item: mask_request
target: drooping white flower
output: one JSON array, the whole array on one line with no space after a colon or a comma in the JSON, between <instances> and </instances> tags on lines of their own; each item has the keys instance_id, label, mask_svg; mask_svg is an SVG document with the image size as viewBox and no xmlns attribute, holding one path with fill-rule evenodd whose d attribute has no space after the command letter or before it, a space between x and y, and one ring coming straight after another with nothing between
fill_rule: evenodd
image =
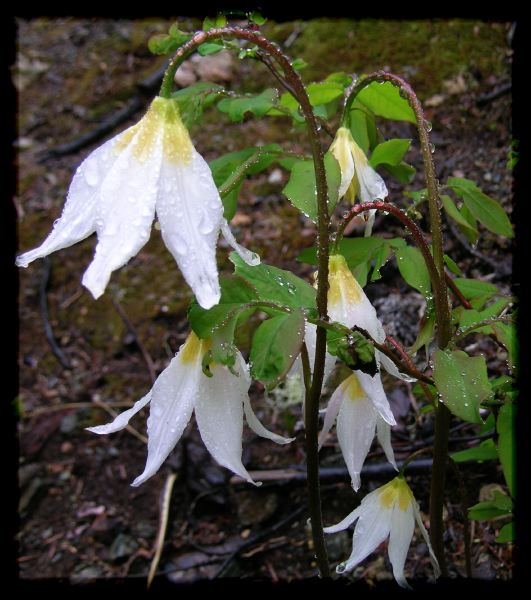
<instances>
[{"instance_id":1,"label":"drooping white flower","mask_svg":"<svg viewBox=\"0 0 531 600\"><path fill-rule=\"evenodd\" d=\"M129 409L118 415L110 424L88 428L88 430L98 434L107 434L123 429L134 415L150 401L150 414L148 420L148 455L144 472L133 481L133 486L139 485L155 474L181 437L194 411L201 438L217 462L251 483L255 483L241 462L242 448L243 414L249 426L257 434L280 444L288 443L292 440L270 432L260 423L252 409L248 395L248 390L251 382L247 366L241 354L237 352L234 375L226 366L211 364L212 378L202 372L202 359L209 346L209 342L198 338L192 332L170 364L158 377L150 392Z\"/></svg>"},{"instance_id":2,"label":"drooping white flower","mask_svg":"<svg viewBox=\"0 0 531 600\"><path fill-rule=\"evenodd\" d=\"M386 335L382 324L377 316L376 311L350 270L343 255L330 255L329 265L328 313L332 321L336 321L350 328L357 326L367 331L375 341L381 344L385 341ZM399 372L395 364L385 354L375 349L375 356L377 363L382 365L390 374L405 381L415 381L414 378Z\"/></svg>"},{"instance_id":3,"label":"drooping white flower","mask_svg":"<svg viewBox=\"0 0 531 600\"><path fill-rule=\"evenodd\" d=\"M310 371L313 375L314 366L317 330L317 326L309 322L305 322L305 335L304 342L307 348L310 366ZM302 382L303 374L302 360L299 354L287 375L287 378L299 377ZM323 380L325 383L335 366L336 358L328 353L326 353Z\"/></svg>"},{"instance_id":4,"label":"drooping white flower","mask_svg":"<svg viewBox=\"0 0 531 600\"><path fill-rule=\"evenodd\" d=\"M323 428L319 436L319 450L333 424L337 420L336 430L339 444L352 481L352 486L356 492L361 485L360 474L366 457L369 451L376 432L378 440L384 451L389 462L397 469L391 442L390 426L396 424L378 373L374 377L357 370L344 380L336 389L329 400L324 420Z\"/></svg>"},{"instance_id":5,"label":"drooping white flower","mask_svg":"<svg viewBox=\"0 0 531 600\"><path fill-rule=\"evenodd\" d=\"M62 214L41 246L18 256L16 265L25 267L34 260L83 240L96 231L98 239L94 258L83 276L83 283L96 299L103 294L112 272L127 263L147 242L156 211L164 241L203 308L207 309L219 302L220 294L215 252L220 229L228 241L249 264L259 264L259 258L236 243L223 216L223 206L208 165L194 147L187 130L181 120L177 103L171 99L156 97L145 115L139 122L97 148L79 166L72 180Z\"/></svg>"},{"instance_id":6,"label":"drooping white flower","mask_svg":"<svg viewBox=\"0 0 531 600\"><path fill-rule=\"evenodd\" d=\"M337 573L350 572L385 540L389 536L388 553L393 569L393 574L398 584L404 587L409 587L404 575L404 565L415 527L415 520L428 547L436 578L440 576L440 570L427 533L422 521L417 503L410 488L402 476L398 476L390 482L365 496L360 505L338 524L323 529L327 533L334 533L346 529L358 518L353 535L353 548L350 557L336 568Z\"/></svg>"},{"instance_id":7,"label":"drooping white flower","mask_svg":"<svg viewBox=\"0 0 531 600\"><path fill-rule=\"evenodd\" d=\"M382 178L370 165L366 155L353 138L351 131L346 127L340 127L330 147L330 151L339 163L341 174L341 181L339 191L339 198L344 196L351 204L355 203L356 198L360 198L362 203L384 199L389 193ZM372 231L376 210L371 210L368 217L365 235L369 236Z\"/></svg>"}]
</instances>

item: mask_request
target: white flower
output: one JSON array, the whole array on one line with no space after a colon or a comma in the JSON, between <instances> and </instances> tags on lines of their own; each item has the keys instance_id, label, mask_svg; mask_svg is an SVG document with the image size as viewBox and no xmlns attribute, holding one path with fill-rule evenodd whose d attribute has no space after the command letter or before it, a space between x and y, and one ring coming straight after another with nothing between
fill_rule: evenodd
<instances>
[{"instance_id":1,"label":"white flower","mask_svg":"<svg viewBox=\"0 0 531 600\"><path fill-rule=\"evenodd\" d=\"M360 198L362 203L383 199L389 194L384 182L380 175L371 167L365 154L353 138L350 129L340 126L330 147L331 152L339 163L341 174L341 181L339 191L339 198L344 196L354 205L356 197ZM365 233L366 237L371 234L376 211L370 210Z\"/></svg>"},{"instance_id":2,"label":"white flower","mask_svg":"<svg viewBox=\"0 0 531 600\"><path fill-rule=\"evenodd\" d=\"M156 211L164 241L203 308L207 309L219 302L220 294L215 252L220 229L229 242L249 264L259 264L258 257L236 244L223 214L223 206L208 165L195 149L181 120L175 100L156 97L145 115L139 122L97 148L79 166L72 180L62 214L41 246L17 257L17 265L25 267L34 260L71 245L97 232L98 240L94 258L83 276L83 283L96 299L103 294L112 272L127 263L146 244Z\"/></svg>"},{"instance_id":3,"label":"white flower","mask_svg":"<svg viewBox=\"0 0 531 600\"><path fill-rule=\"evenodd\" d=\"M356 492L361 485L360 476L363 464L371 446L376 431L377 437L389 462L397 469L391 444L390 426L396 423L385 394L379 374L373 376L359 371L354 372L338 386L329 400L322 430L319 437L319 449L337 417L337 435L339 444L352 481L352 486Z\"/></svg>"},{"instance_id":4,"label":"white flower","mask_svg":"<svg viewBox=\"0 0 531 600\"><path fill-rule=\"evenodd\" d=\"M353 550L347 561L337 566L336 571L340 573L351 571L380 545L389 536L388 553L393 569L393 574L398 584L404 587L409 587L404 575L404 564L414 531L415 519L428 547L436 578L440 575L440 570L430 542L428 534L422 522L418 506L411 490L402 476L398 476L390 482L365 496L358 507L339 523L323 529L327 533L333 533L346 529L358 518L353 537Z\"/></svg>"},{"instance_id":5,"label":"white flower","mask_svg":"<svg viewBox=\"0 0 531 600\"><path fill-rule=\"evenodd\" d=\"M255 483L241 462L242 448L243 414L252 430L259 435L282 445L293 440L268 432L259 421L252 409L248 395L248 389L251 382L247 366L240 353L236 355L235 375L225 366L214 364L210 366L212 377L206 376L201 369L203 356L211 342L199 339L192 332L170 364L159 376L148 394L129 409L120 414L110 424L88 428L92 433L107 434L123 429L133 415L151 401L148 423L148 455L144 472L133 481L133 486L139 485L155 474L179 440L194 411L197 423L203 442L217 462L251 483Z\"/></svg>"},{"instance_id":6,"label":"white flower","mask_svg":"<svg viewBox=\"0 0 531 600\"><path fill-rule=\"evenodd\" d=\"M329 259L329 279L328 302L328 312L331 320L338 322L350 328L357 326L367 331L376 342L383 344L386 338L386 334L373 306L349 269L345 259L342 255L331 255ZM406 381L415 381L415 379L399 372L395 364L384 354L375 349L375 355L377 363L382 365L391 375Z\"/></svg>"}]
</instances>

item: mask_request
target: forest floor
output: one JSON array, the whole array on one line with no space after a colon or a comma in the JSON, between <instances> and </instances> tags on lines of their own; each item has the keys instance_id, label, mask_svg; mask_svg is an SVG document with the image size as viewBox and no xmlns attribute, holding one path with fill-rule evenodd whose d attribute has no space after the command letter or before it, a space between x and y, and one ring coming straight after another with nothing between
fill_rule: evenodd
<instances>
[{"instance_id":1,"label":"forest floor","mask_svg":"<svg viewBox=\"0 0 531 600\"><path fill-rule=\"evenodd\" d=\"M179 444L155 477L136 489L128 485L143 469L145 458L145 417L132 421L133 430L99 438L83 428L109 419L107 412L129 406L150 388L153 374L163 369L187 336L186 310L192 295L155 230L149 242L127 266L114 273L105 295L96 302L80 284L81 275L93 252L93 237L20 271L19 323L20 389L18 398L20 446L18 564L21 579L64 579L74 582L103 578L144 578L149 570L159 521L161 492L170 473L177 474L171 501L170 521L157 576L181 583L222 576L278 581L303 579L316 575L306 509L304 436L299 405L252 385L251 400L269 428L298 438L288 446L277 446L245 430L243 461L249 470L268 470L270 478L259 490L236 482L207 454L193 420ZM511 211L512 175L506 164L511 143L511 24L465 21L336 21L324 20L265 25L264 32L310 65L303 73L304 81L321 80L333 71L363 72L386 67L409 80L420 96L433 127L434 156L440 181L448 176L469 177ZM78 164L101 140L60 157L45 153L92 130L136 96L142 108L150 97L138 95L137 84L159 69L164 59L150 55L146 43L151 34L165 31L169 22L68 19L19 20L18 63L15 78L18 94L18 186L19 246L22 251L40 243L60 213L71 176ZM280 195L287 175L275 167L245 182L232 229L240 242L258 252L263 261L310 277L311 269L296 260L300 250L313 244L315 228ZM306 150L302 134L284 120L247 120L241 125L231 125L214 110L192 133L195 146L209 160L238 148L288 140L292 148ZM511 293L511 244L485 230L474 248L445 224L446 251L468 276L494 282L504 293ZM408 346L414 341L423 299L404 284L393 261L382 269L383 278L366 288L387 331ZM404 458L413 445L425 442L433 434L432 417L422 411L408 383L383 380L398 423L392 436L397 457ZM473 577L506 580L512 577L512 545L494 542L500 523L485 521L471 524ZM324 522L334 524L354 508L355 499L333 434L322 453ZM253 91L272 84L264 67L232 57L194 63L183 77L215 80L231 89ZM464 575L463 514L456 479L450 473L445 501L446 547L452 576ZM488 461L463 465L468 507L503 483L501 472ZM429 578L432 572L425 543L415 536L406 564L406 576L412 580ZM353 574L375 583L392 577L386 552L377 552L362 563ZM363 478L362 495L386 481L391 476L376 445L366 462L374 470ZM474 348L485 355L492 373L503 373L504 357L491 341L477 338ZM477 444L478 427L470 424L452 430L451 451ZM350 554L351 536L345 532L329 539L330 559L335 565ZM411 483L426 523L428 471L419 468ZM402 122L384 125L383 133L415 138L413 127ZM403 236L397 225L379 217L374 228ZM407 160L420 168L421 155L414 140ZM106 136L105 140L139 118L143 108ZM404 202L400 186L391 184L391 201ZM44 331L47 324L57 347L54 354ZM227 270L226 248L219 248L219 263ZM409 189L423 188L420 170ZM280 472L297 474L293 479L281 480ZM323 132L323 146L331 143Z\"/></svg>"}]
</instances>

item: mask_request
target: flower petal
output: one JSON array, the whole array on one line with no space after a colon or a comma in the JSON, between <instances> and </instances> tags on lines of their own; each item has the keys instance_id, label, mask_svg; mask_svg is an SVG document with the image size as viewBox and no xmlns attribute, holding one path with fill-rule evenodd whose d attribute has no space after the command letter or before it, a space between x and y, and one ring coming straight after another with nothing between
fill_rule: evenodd
<instances>
[{"instance_id":1,"label":"flower petal","mask_svg":"<svg viewBox=\"0 0 531 600\"><path fill-rule=\"evenodd\" d=\"M231 246L246 263L251 266L256 266L260 264L260 257L255 253L247 249L239 244L236 240L234 236L226 219L222 217L221 224L221 231L226 240Z\"/></svg>"},{"instance_id":2,"label":"flower petal","mask_svg":"<svg viewBox=\"0 0 531 600\"><path fill-rule=\"evenodd\" d=\"M434 571L435 578L440 577L441 571L436 557L432 547L429 535L422 521L417 501L413 501L412 504L414 516L418 526L425 541L428 547L430 557Z\"/></svg>"},{"instance_id":3,"label":"flower petal","mask_svg":"<svg viewBox=\"0 0 531 600\"><path fill-rule=\"evenodd\" d=\"M392 412L383 387L380 374L378 372L373 376L356 370L356 374L363 389L379 414L389 425L396 425L396 421Z\"/></svg>"},{"instance_id":4,"label":"flower petal","mask_svg":"<svg viewBox=\"0 0 531 600\"><path fill-rule=\"evenodd\" d=\"M345 570L350 571L378 547L388 537L391 527L392 510L385 509L380 503L378 495L372 496L372 493L365 497L360 507L361 509L358 521L355 528L353 538L353 550L345 565Z\"/></svg>"},{"instance_id":5,"label":"flower petal","mask_svg":"<svg viewBox=\"0 0 531 600\"><path fill-rule=\"evenodd\" d=\"M349 269L345 259L342 255L332 255L329 262L330 266L328 300L328 310L331 320L336 321L350 328L356 325L366 330L377 342L381 343L385 340L386 334L373 306Z\"/></svg>"},{"instance_id":6,"label":"flower petal","mask_svg":"<svg viewBox=\"0 0 531 600\"><path fill-rule=\"evenodd\" d=\"M338 386L330 398L327 405L323 426L321 432L319 433L318 448L320 450L327 436L337 417L342 404L346 400L348 400L348 392L345 390L348 384L346 379L343 383Z\"/></svg>"},{"instance_id":7,"label":"flower petal","mask_svg":"<svg viewBox=\"0 0 531 600\"><path fill-rule=\"evenodd\" d=\"M252 408L252 406L247 391L242 396L244 412L246 419L248 425L256 434L279 444L286 444L291 442L296 438L285 438L266 429L258 419ZM247 385L247 390L251 384L251 380L247 365L242 355L238 352L236 356L236 362L235 366L238 374Z\"/></svg>"},{"instance_id":8,"label":"flower petal","mask_svg":"<svg viewBox=\"0 0 531 600\"><path fill-rule=\"evenodd\" d=\"M353 488L356 492L361 485L360 476L361 470L374 438L377 413L371 401L365 397L359 397L355 399L346 398L342 404L337 419L337 435L339 444L352 481Z\"/></svg>"},{"instance_id":9,"label":"flower petal","mask_svg":"<svg viewBox=\"0 0 531 600\"><path fill-rule=\"evenodd\" d=\"M336 533L343 530L347 528L358 518L359 518L363 510L361 505L360 505L345 517L345 518L335 525L323 528L324 533Z\"/></svg>"},{"instance_id":10,"label":"flower petal","mask_svg":"<svg viewBox=\"0 0 531 600\"><path fill-rule=\"evenodd\" d=\"M247 481L256 485L242 463L243 402L248 395L248 381L244 378L233 375L225 366L215 365L211 367L212 377L202 376L200 388L195 411L196 418L202 440L209 451L219 464L229 469Z\"/></svg>"},{"instance_id":11,"label":"flower petal","mask_svg":"<svg viewBox=\"0 0 531 600\"><path fill-rule=\"evenodd\" d=\"M336 134L334 141L330 147L330 151L339 163L341 175L341 181L338 193L339 198L342 198L346 193L350 185L354 175L355 169L354 162L350 146L350 141L352 138L351 132L346 128L339 128Z\"/></svg>"},{"instance_id":12,"label":"flower petal","mask_svg":"<svg viewBox=\"0 0 531 600\"><path fill-rule=\"evenodd\" d=\"M364 152L353 140L351 144L356 173L358 180L361 199L362 203L368 202L387 197L388 193L385 183L382 178L370 165Z\"/></svg>"},{"instance_id":13,"label":"flower petal","mask_svg":"<svg viewBox=\"0 0 531 600\"><path fill-rule=\"evenodd\" d=\"M365 213L366 217L366 223L364 233L364 237L370 237L372 234L376 213L376 209L372 209L374 210L370 210Z\"/></svg>"},{"instance_id":14,"label":"flower petal","mask_svg":"<svg viewBox=\"0 0 531 600\"><path fill-rule=\"evenodd\" d=\"M164 161L162 168L159 194L157 199L156 208L164 242L174 257L185 279L192 289L200 305L207 310L219 302L220 292L216 259L216 247L223 210L221 200L208 165L198 152L192 149L190 163L184 161L172 162Z\"/></svg>"},{"instance_id":15,"label":"flower petal","mask_svg":"<svg viewBox=\"0 0 531 600\"><path fill-rule=\"evenodd\" d=\"M161 465L176 445L189 421L197 399L200 377L204 377L201 368L201 361L202 357L199 353L191 362L186 359L186 352L187 344L185 344L163 372L158 377L152 389L152 395L150 413L148 420L148 454L145 468L142 474L135 479L132 485L138 486L157 472Z\"/></svg>"},{"instance_id":16,"label":"flower petal","mask_svg":"<svg viewBox=\"0 0 531 600\"><path fill-rule=\"evenodd\" d=\"M102 181L118 159L119 155L114 149L125 131L96 149L85 159L77 169L69 188L66 201L61 216L55 223L51 232L43 243L37 248L20 255L17 259L16 264L21 267L27 267L29 263L38 258L44 257L55 251L68 247L73 244L84 239L96 230L96 208L99 198L99 190Z\"/></svg>"},{"instance_id":17,"label":"flower petal","mask_svg":"<svg viewBox=\"0 0 531 600\"><path fill-rule=\"evenodd\" d=\"M376 430L377 438L385 454L387 459L392 466L398 471L391 442L391 429L389 424L383 420L378 413L376 423Z\"/></svg>"},{"instance_id":18,"label":"flower petal","mask_svg":"<svg viewBox=\"0 0 531 600\"><path fill-rule=\"evenodd\" d=\"M96 230L99 237L94 259L85 273L82 282L91 292L96 299L103 294L112 272L127 263L147 242L154 216L162 154L162 134L160 133L151 139L149 148L145 149L142 128L137 125L136 133L126 147L121 150L119 157L101 183L99 202L97 207Z\"/></svg>"},{"instance_id":19,"label":"flower petal","mask_svg":"<svg viewBox=\"0 0 531 600\"><path fill-rule=\"evenodd\" d=\"M130 408L117 415L113 421L108 424L85 428L87 430L97 434L109 434L124 429L128 424L130 419L144 407L151 399L151 391L139 400Z\"/></svg>"},{"instance_id":20,"label":"flower petal","mask_svg":"<svg viewBox=\"0 0 531 600\"><path fill-rule=\"evenodd\" d=\"M375 354L376 360L387 372L397 378L407 382L414 382L418 380L415 378L400 372L394 362L388 357L384 354L378 350L375 350Z\"/></svg>"},{"instance_id":21,"label":"flower petal","mask_svg":"<svg viewBox=\"0 0 531 600\"><path fill-rule=\"evenodd\" d=\"M406 558L414 531L414 526L415 522L413 514L413 508L411 504L406 510L402 510L396 503L392 511L390 537L388 547L388 555L393 568L393 574L398 584L402 587L411 589L404 576L404 567Z\"/></svg>"}]
</instances>

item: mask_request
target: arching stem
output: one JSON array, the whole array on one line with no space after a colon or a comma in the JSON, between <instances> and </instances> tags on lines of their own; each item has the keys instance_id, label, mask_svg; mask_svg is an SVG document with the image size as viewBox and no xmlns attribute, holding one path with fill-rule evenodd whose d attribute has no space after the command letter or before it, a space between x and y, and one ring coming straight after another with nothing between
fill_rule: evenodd
<instances>
[{"instance_id":1,"label":"arching stem","mask_svg":"<svg viewBox=\"0 0 531 600\"><path fill-rule=\"evenodd\" d=\"M289 90L298 102L306 123L315 170L318 214L318 272L317 309L319 317L324 321L328 320L327 309L329 234L328 194L323 156L316 119L305 88L299 75L293 68L289 59L276 45L254 31L237 27L223 27L197 33L177 51L170 63L163 79L160 95L167 98L171 96L175 73L180 64L196 50L198 46L208 41L221 38L246 40L256 45L278 64ZM312 533L318 568L322 577L330 577L330 572L323 530L319 484L318 445L318 416L319 402L323 381L326 350L326 330L318 325L317 332L313 375L310 389L306 396L306 442L308 489Z\"/></svg>"}]
</instances>

